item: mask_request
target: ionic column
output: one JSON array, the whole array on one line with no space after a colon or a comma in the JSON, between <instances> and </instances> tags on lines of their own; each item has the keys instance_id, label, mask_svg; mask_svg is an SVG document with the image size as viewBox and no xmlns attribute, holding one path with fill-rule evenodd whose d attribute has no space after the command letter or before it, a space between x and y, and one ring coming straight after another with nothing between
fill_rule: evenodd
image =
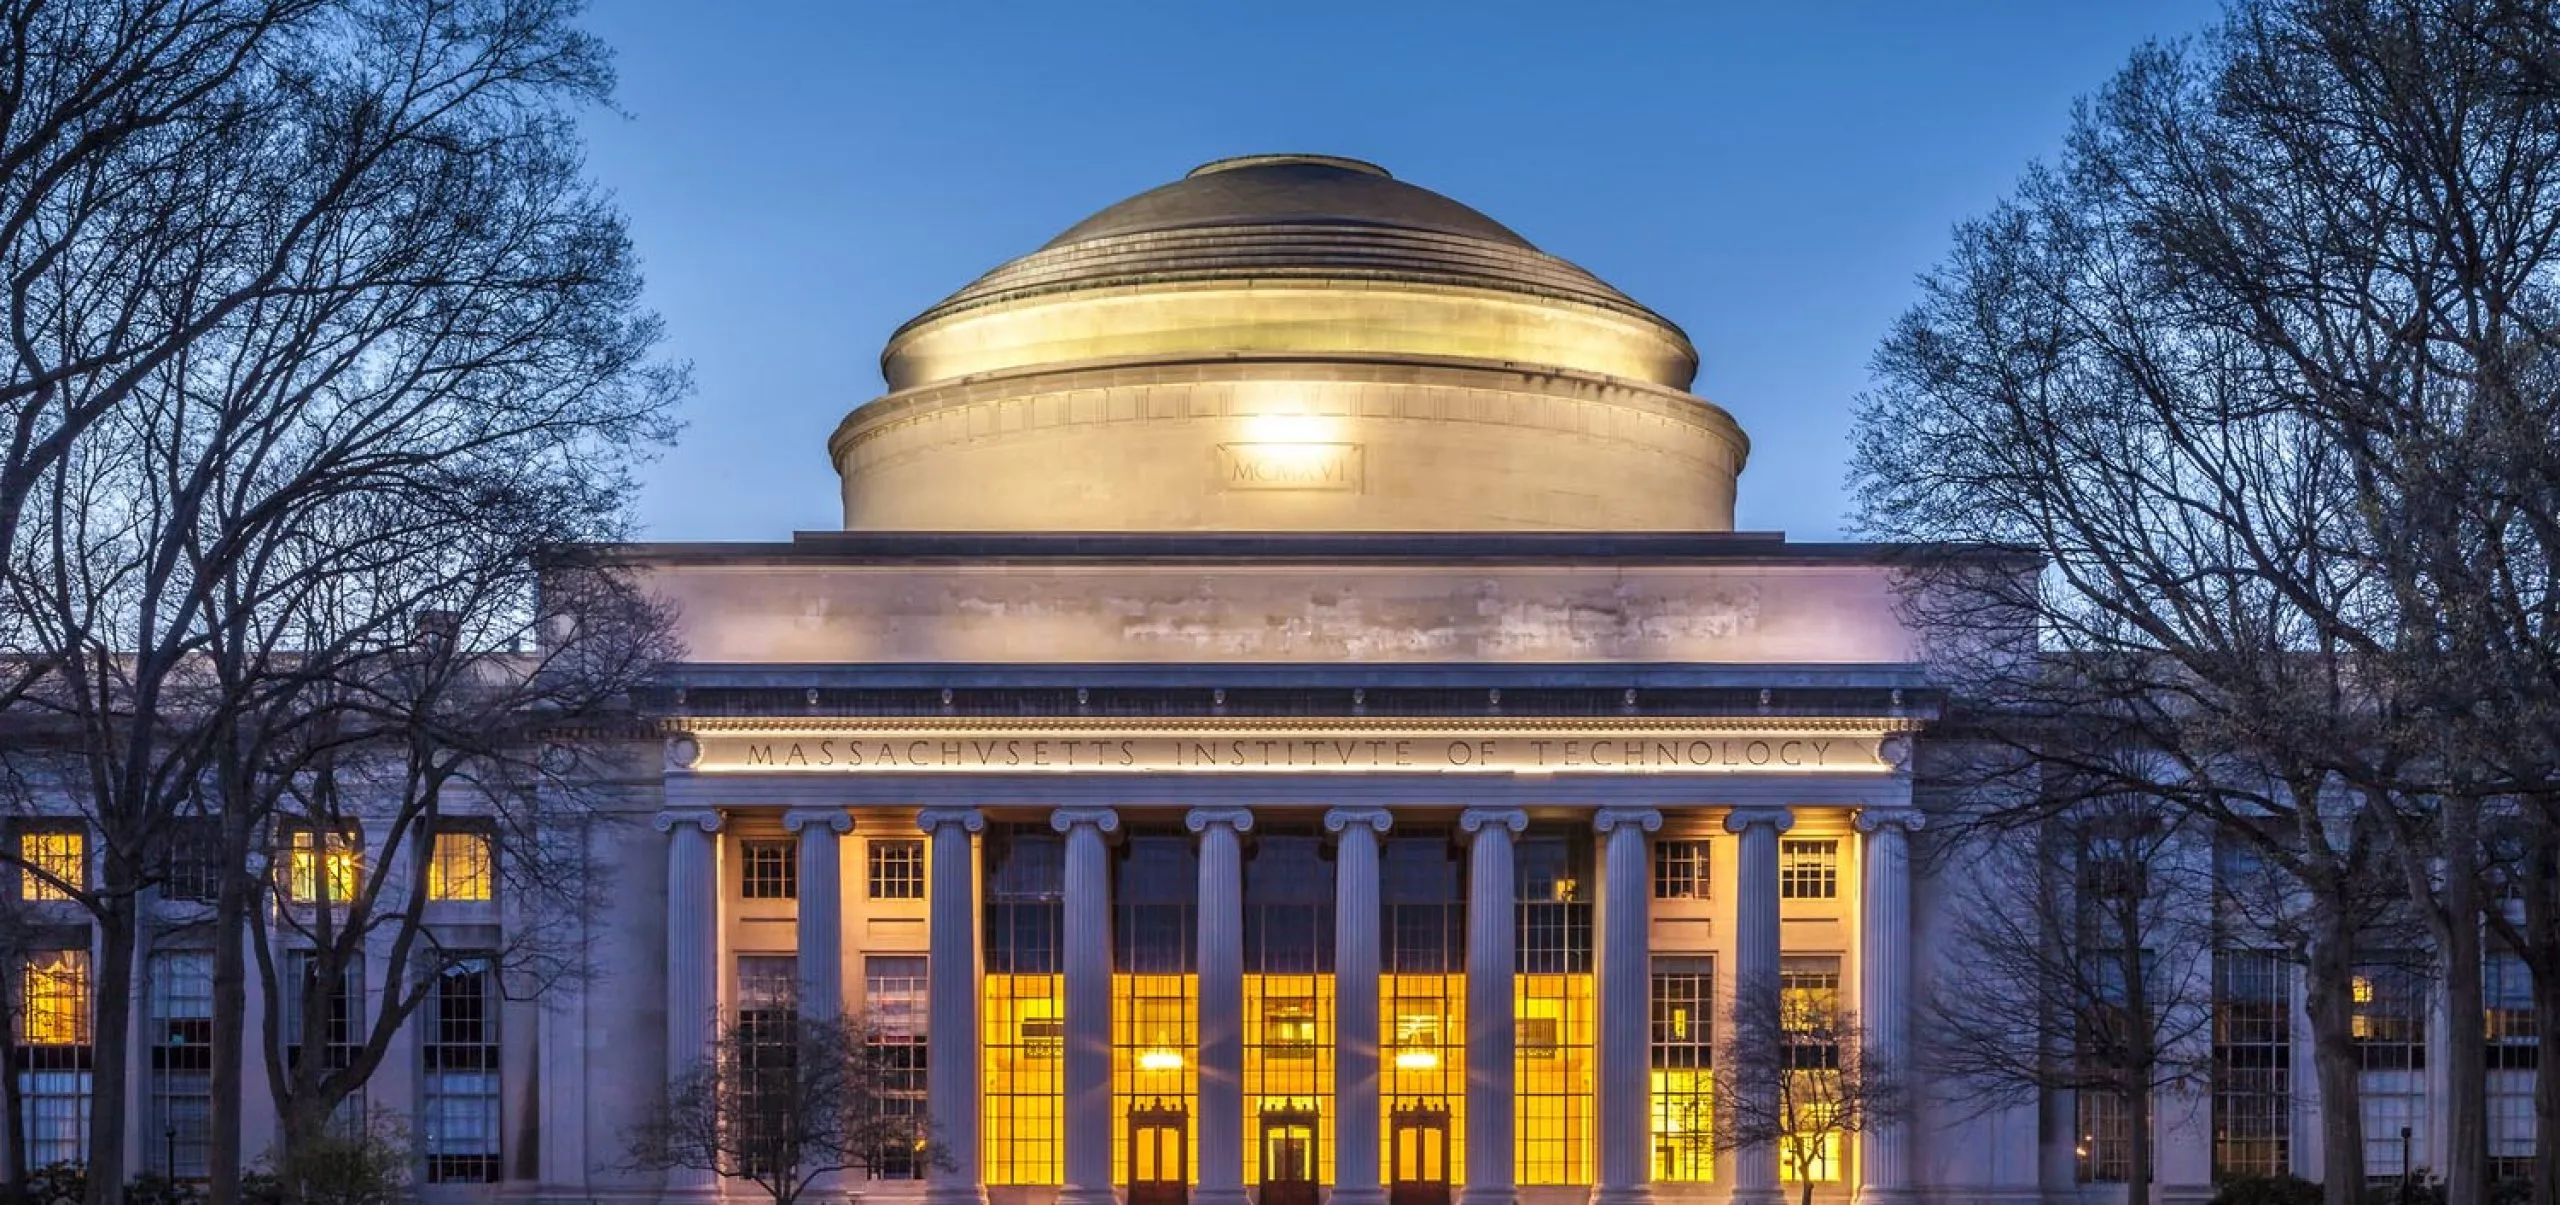
<instances>
[{"instance_id":1,"label":"ionic column","mask_svg":"<svg viewBox=\"0 0 2560 1205\"><path fill-rule=\"evenodd\" d=\"M929 837L927 1107L935 1138L944 1145L951 1166L927 1170L926 1205L985 1205L980 1138L980 928L975 906L977 865L971 837L985 828L984 814L973 808L940 808L921 811L917 826Z\"/></svg>"},{"instance_id":2,"label":"ionic column","mask_svg":"<svg viewBox=\"0 0 2560 1205\"><path fill-rule=\"evenodd\" d=\"M1903 1073L1910 1055L1911 945L1913 938L1908 833L1921 827L1924 814L1912 807L1870 808L1859 811L1854 824L1864 836L1860 942L1860 1002L1867 1049L1863 1057L1901 1083L1910 1081ZM1857 1199L1864 1205L1896 1205L1913 1200L1905 1122L1889 1117L1858 1134L1861 1183Z\"/></svg>"},{"instance_id":3,"label":"ionic column","mask_svg":"<svg viewBox=\"0 0 2560 1205\"><path fill-rule=\"evenodd\" d=\"M1739 835L1735 944L1735 961L1729 991L1735 1012L1762 1011L1761 1017L1737 1021L1736 1032L1772 1034L1778 1033L1778 991L1780 975L1779 836L1793 826L1792 811L1781 806L1732 809L1725 819L1726 830ZM1777 1145L1764 1141L1734 1150L1731 1159L1734 1205L1780 1205ZM1775 1108L1776 1083L1739 1084L1737 1107L1749 1115L1767 1118Z\"/></svg>"},{"instance_id":4,"label":"ionic column","mask_svg":"<svg viewBox=\"0 0 2560 1205\"><path fill-rule=\"evenodd\" d=\"M1335 1148L1336 1170L1330 1205L1381 1205L1386 1199L1380 1179L1380 957L1379 838L1391 828L1391 814L1383 808L1347 808L1330 810L1323 819L1327 830L1339 835L1336 856Z\"/></svg>"},{"instance_id":5,"label":"ionic column","mask_svg":"<svg viewBox=\"0 0 2560 1205\"><path fill-rule=\"evenodd\" d=\"M842 931L841 836L852 830L852 819L842 808L792 809L783 816L785 830L798 836L797 895L797 1007L800 1017L812 1020L834 1020L844 1014Z\"/></svg>"},{"instance_id":6,"label":"ionic column","mask_svg":"<svg viewBox=\"0 0 2560 1205\"><path fill-rule=\"evenodd\" d=\"M1251 830L1253 814L1245 808L1198 808L1186 814L1186 828L1199 835L1198 978L1197 982L1199 1163L1193 1200L1202 1205L1247 1205L1242 1176L1243 1113L1243 931L1240 834Z\"/></svg>"},{"instance_id":7,"label":"ionic column","mask_svg":"<svg viewBox=\"0 0 2560 1205\"><path fill-rule=\"evenodd\" d=\"M670 809L656 815L653 827L669 835L666 902L667 1073L671 1081L701 1065L711 1054L717 1019L719 974L720 898L715 835L724 827L720 812L710 809ZM705 1170L677 1169L666 1174L662 1199L669 1202L717 1201L721 1192L716 1174Z\"/></svg>"},{"instance_id":8,"label":"ionic column","mask_svg":"<svg viewBox=\"0 0 2560 1205\"><path fill-rule=\"evenodd\" d=\"M1650 1134L1650 882L1647 834L1660 830L1662 815L1654 809L1602 808L1595 813L1594 828L1603 837L1598 964L1598 1078L1594 1128L1599 1144L1598 1176L1592 1192L1593 1205L1648 1205L1652 1200Z\"/></svg>"},{"instance_id":9,"label":"ionic column","mask_svg":"<svg viewBox=\"0 0 2560 1205\"><path fill-rule=\"evenodd\" d=\"M1064 1044L1062 1067L1064 1122L1064 1180L1057 1197L1058 1205L1116 1205L1112 1179L1113 1107L1111 1084L1111 895L1106 838L1120 827L1116 812L1108 808L1070 807L1052 812L1052 827L1066 836L1064 859L1063 976Z\"/></svg>"},{"instance_id":10,"label":"ionic column","mask_svg":"<svg viewBox=\"0 0 2560 1205\"><path fill-rule=\"evenodd\" d=\"M1514 1150L1516 899L1513 836L1526 828L1526 813L1518 809L1468 809L1460 814L1459 829L1471 839L1467 974L1466 1179L1460 1205L1515 1205Z\"/></svg>"}]
</instances>

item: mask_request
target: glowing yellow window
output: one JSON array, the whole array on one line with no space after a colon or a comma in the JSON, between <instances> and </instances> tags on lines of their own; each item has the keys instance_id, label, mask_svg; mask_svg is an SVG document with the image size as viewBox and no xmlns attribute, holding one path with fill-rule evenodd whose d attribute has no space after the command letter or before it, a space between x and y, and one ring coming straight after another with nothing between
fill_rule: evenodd
<instances>
[{"instance_id":1,"label":"glowing yellow window","mask_svg":"<svg viewBox=\"0 0 2560 1205\"><path fill-rule=\"evenodd\" d=\"M35 956L22 969L21 987L22 993L21 1037L24 1044L40 1046L86 1046L90 1040L91 996L88 951L64 950Z\"/></svg>"},{"instance_id":2,"label":"glowing yellow window","mask_svg":"<svg viewBox=\"0 0 2560 1205\"><path fill-rule=\"evenodd\" d=\"M287 894L293 901L308 903L326 899L337 903L353 899L360 886L361 854L354 835L341 832L320 833L305 829L291 832L287 854Z\"/></svg>"},{"instance_id":3,"label":"glowing yellow window","mask_svg":"<svg viewBox=\"0 0 2560 1205\"><path fill-rule=\"evenodd\" d=\"M434 838L428 878L429 899L439 901L487 901L493 898L493 842L489 834L469 831L438 832Z\"/></svg>"},{"instance_id":4,"label":"glowing yellow window","mask_svg":"<svg viewBox=\"0 0 2560 1205\"><path fill-rule=\"evenodd\" d=\"M72 899L74 890L85 885L85 855L83 834L76 832L27 832L20 835L20 857L26 868L21 875L22 899L33 901L55 901Z\"/></svg>"}]
</instances>

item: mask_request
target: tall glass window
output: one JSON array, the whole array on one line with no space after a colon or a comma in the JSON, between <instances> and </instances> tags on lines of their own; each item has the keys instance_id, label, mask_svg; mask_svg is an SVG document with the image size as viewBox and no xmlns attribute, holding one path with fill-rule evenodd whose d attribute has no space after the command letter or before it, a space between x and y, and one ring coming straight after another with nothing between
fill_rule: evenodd
<instances>
[{"instance_id":1,"label":"tall glass window","mask_svg":"<svg viewBox=\"0 0 2560 1205\"><path fill-rule=\"evenodd\" d=\"M1145 1108L1156 1116L1179 1117L1183 1132L1182 1167L1197 1168L1197 899L1199 875L1194 836L1178 829L1132 828L1115 863L1114 908L1113 1055L1115 1183L1130 1181L1130 1145L1118 1137L1129 1133L1133 1109Z\"/></svg>"},{"instance_id":2,"label":"tall glass window","mask_svg":"<svg viewBox=\"0 0 2560 1205\"><path fill-rule=\"evenodd\" d=\"M426 1002L421 1113L427 1180L432 1183L489 1183L498 1181L500 1170L500 994L493 960L484 956L462 959L442 969Z\"/></svg>"},{"instance_id":3,"label":"tall glass window","mask_svg":"<svg viewBox=\"0 0 2560 1205\"><path fill-rule=\"evenodd\" d=\"M2531 979L2526 964L2516 954L2494 953L2484 958L2484 992L2488 1049L2488 1099L2490 1152L2493 1180L2530 1178L2535 1147L2534 1081L2541 1049L2533 1008Z\"/></svg>"},{"instance_id":4,"label":"tall glass window","mask_svg":"<svg viewBox=\"0 0 2560 1205\"><path fill-rule=\"evenodd\" d=\"M1045 826L991 825L983 840L984 1008L983 1156L988 1184L1056 1185L1062 1174L1062 996L1063 841Z\"/></svg>"},{"instance_id":5,"label":"tall glass window","mask_svg":"<svg viewBox=\"0 0 2560 1205\"><path fill-rule=\"evenodd\" d=\"M2362 966L2353 980L2351 1025L2361 1069L2360 1086L2367 1171L2375 1177L2398 1176L2411 1169L2404 1166L2401 1128L2412 1131L2405 1145L2414 1159L2429 1143L2426 1071L2426 1015L2428 980L2414 955Z\"/></svg>"},{"instance_id":6,"label":"tall glass window","mask_svg":"<svg viewBox=\"0 0 2560 1205\"><path fill-rule=\"evenodd\" d=\"M1381 854L1381 1069L1382 1175L1392 1185L1400 1175L1453 1181L1451 1169L1464 1167L1466 877L1462 853L1446 833L1398 828L1383 843Z\"/></svg>"},{"instance_id":7,"label":"tall glass window","mask_svg":"<svg viewBox=\"0 0 2560 1205\"><path fill-rule=\"evenodd\" d=\"M1780 1167L1781 1179L1833 1183L1842 1180L1844 1152L1840 1134L1830 1130L1829 1118L1820 1114L1839 1096L1841 992L1841 962L1837 956L1783 957L1780 970L1781 1022L1787 1044L1783 1061L1788 1076L1800 1084L1791 1089L1791 1100L1802 1103L1795 1119L1797 1132L1785 1138ZM1800 1175L1799 1162L1807 1171Z\"/></svg>"},{"instance_id":8,"label":"tall glass window","mask_svg":"<svg viewBox=\"0 0 2560 1205\"><path fill-rule=\"evenodd\" d=\"M2212 1090L2212 1163L2216 1178L2278 1175L2290 1170L2292 968L2278 954L2266 951L2228 949L2215 951Z\"/></svg>"},{"instance_id":9,"label":"tall glass window","mask_svg":"<svg viewBox=\"0 0 2560 1205\"><path fill-rule=\"evenodd\" d=\"M20 976L19 1073L28 1167L85 1159L85 1139L91 1100L93 1003L90 952L84 948L35 953L22 967Z\"/></svg>"},{"instance_id":10,"label":"tall glass window","mask_svg":"<svg viewBox=\"0 0 2560 1205\"><path fill-rule=\"evenodd\" d=\"M1657 956L1652 963L1651 1016L1651 1130L1654 1179L1663 1182L1705 1182L1713 1180L1713 1072L1715 995L1711 956Z\"/></svg>"},{"instance_id":11,"label":"tall glass window","mask_svg":"<svg viewBox=\"0 0 2560 1205\"><path fill-rule=\"evenodd\" d=\"M287 1059L289 1066L306 1057L318 1059L328 1068L341 1069L352 1064L356 1044L367 1025L365 971L362 955L348 955L334 984L323 982L322 962L309 950L290 955L284 995ZM360 1086L341 1101L331 1120L345 1133L361 1129L369 1116L366 1090ZM322 1001L317 1010L318 1032L307 1029L304 1002L318 996Z\"/></svg>"},{"instance_id":12,"label":"tall glass window","mask_svg":"<svg viewBox=\"0 0 2560 1205\"><path fill-rule=\"evenodd\" d=\"M883 1088L887 1113L905 1116L922 1116L926 1105L927 1072L928 958L918 955L875 955L864 958L864 1001L868 1023L885 1072ZM871 1179L918 1179L924 1169L910 1149L889 1151L867 1170Z\"/></svg>"},{"instance_id":13,"label":"tall glass window","mask_svg":"<svg viewBox=\"0 0 2560 1205\"><path fill-rule=\"evenodd\" d=\"M1534 827L1515 844L1516 936L1515 1018L1516 1022L1515 1173L1523 1186L1591 1183L1591 1110L1594 1097L1591 852L1587 829L1553 831Z\"/></svg>"},{"instance_id":14,"label":"tall glass window","mask_svg":"<svg viewBox=\"0 0 2560 1205\"><path fill-rule=\"evenodd\" d=\"M1259 828L1244 868L1245 1182L1261 1184L1267 1171L1275 1178L1331 1182L1333 1165L1334 925L1335 868L1318 833Z\"/></svg>"},{"instance_id":15,"label":"tall glass window","mask_svg":"<svg viewBox=\"0 0 2560 1205\"><path fill-rule=\"evenodd\" d=\"M161 951L149 959L148 1009L151 1068L148 1133L162 1136L159 1143L146 1143L149 1166L174 1179L201 1179L209 1174L209 1128L212 1099L210 1068L212 1029L212 953L204 951Z\"/></svg>"},{"instance_id":16,"label":"tall glass window","mask_svg":"<svg viewBox=\"0 0 2560 1205\"><path fill-rule=\"evenodd\" d=\"M789 955L746 955L738 958L736 1028L740 1040L736 1058L737 1081L730 1086L738 1106L738 1121L743 1131L742 1160L752 1173L788 1165L791 1156L788 1111L794 1105L797 1050L797 958Z\"/></svg>"}]
</instances>

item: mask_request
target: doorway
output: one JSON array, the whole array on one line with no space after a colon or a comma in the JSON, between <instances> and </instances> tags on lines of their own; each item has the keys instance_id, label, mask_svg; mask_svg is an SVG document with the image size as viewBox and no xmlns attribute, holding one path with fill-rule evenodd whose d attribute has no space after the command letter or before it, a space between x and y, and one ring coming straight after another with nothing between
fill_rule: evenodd
<instances>
[{"instance_id":1,"label":"doorway","mask_svg":"<svg viewBox=\"0 0 2560 1205\"><path fill-rule=\"evenodd\" d=\"M1445 1106L1416 1101L1395 1107L1390 1116L1390 1205L1448 1205L1451 1199L1448 1160L1449 1113Z\"/></svg>"},{"instance_id":2,"label":"doorway","mask_svg":"<svg viewBox=\"0 0 2560 1205\"><path fill-rule=\"evenodd\" d=\"M1129 1113L1127 1205L1186 1205L1189 1181L1187 1130L1189 1112L1180 1104L1159 1099L1134 1106Z\"/></svg>"},{"instance_id":3,"label":"doorway","mask_svg":"<svg viewBox=\"0 0 2560 1205\"><path fill-rule=\"evenodd\" d=\"M1302 1108L1275 1108L1263 1110L1259 1205L1317 1205L1319 1197L1317 1178L1319 1119L1317 1112Z\"/></svg>"}]
</instances>

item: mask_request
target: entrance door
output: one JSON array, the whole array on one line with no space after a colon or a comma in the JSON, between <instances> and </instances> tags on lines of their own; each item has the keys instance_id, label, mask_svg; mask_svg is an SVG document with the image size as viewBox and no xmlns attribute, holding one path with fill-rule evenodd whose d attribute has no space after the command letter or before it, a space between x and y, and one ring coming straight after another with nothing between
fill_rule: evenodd
<instances>
[{"instance_id":1,"label":"entrance door","mask_svg":"<svg viewBox=\"0 0 2560 1205\"><path fill-rule=\"evenodd\" d=\"M1450 1205L1450 1182L1448 1164L1448 1109L1418 1101L1396 1107L1390 1115L1390 1205Z\"/></svg>"},{"instance_id":2,"label":"entrance door","mask_svg":"<svg viewBox=\"0 0 2560 1205\"><path fill-rule=\"evenodd\" d=\"M1261 1183L1258 1205L1317 1205L1319 1195L1317 1184L1319 1118L1315 1112L1303 1109L1266 1109L1262 1115Z\"/></svg>"},{"instance_id":3,"label":"entrance door","mask_svg":"<svg viewBox=\"0 0 2560 1205\"><path fill-rule=\"evenodd\" d=\"M1133 1107L1129 1117L1127 1205L1187 1205L1188 1180L1187 1112L1180 1104L1157 1100Z\"/></svg>"}]
</instances>

